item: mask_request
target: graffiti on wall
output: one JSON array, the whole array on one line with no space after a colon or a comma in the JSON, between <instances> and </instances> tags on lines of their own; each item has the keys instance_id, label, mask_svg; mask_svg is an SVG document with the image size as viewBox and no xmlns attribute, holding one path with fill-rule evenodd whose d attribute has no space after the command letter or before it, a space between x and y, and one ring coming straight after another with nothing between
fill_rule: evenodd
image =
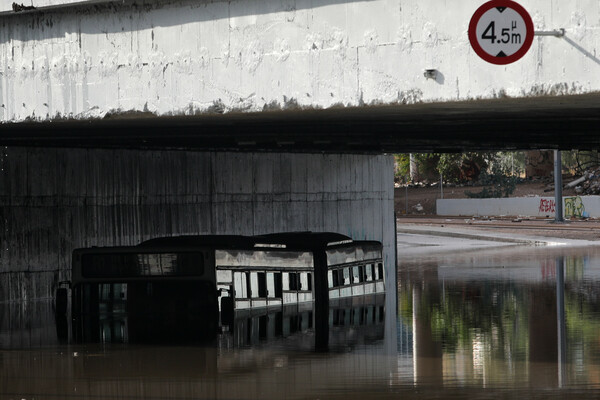
<instances>
[{"instance_id":1,"label":"graffiti on wall","mask_svg":"<svg viewBox=\"0 0 600 400\"><path fill-rule=\"evenodd\" d=\"M574 197L564 197L564 216L567 218L580 218L585 216L585 207L582 199L579 195ZM541 213L555 213L555 201L551 199L540 199L538 211Z\"/></svg>"},{"instance_id":2,"label":"graffiti on wall","mask_svg":"<svg viewBox=\"0 0 600 400\"><path fill-rule=\"evenodd\" d=\"M551 199L540 199L539 210L540 213L554 213L555 211L555 201Z\"/></svg>"},{"instance_id":3,"label":"graffiti on wall","mask_svg":"<svg viewBox=\"0 0 600 400\"><path fill-rule=\"evenodd\" d=\"M565 207L565 217L568 218L574 217L579 218L583 217L585 212L585 208L582 199L579 195L575 197L568 197L564 199Z\"/></svg>"}]
</instances>

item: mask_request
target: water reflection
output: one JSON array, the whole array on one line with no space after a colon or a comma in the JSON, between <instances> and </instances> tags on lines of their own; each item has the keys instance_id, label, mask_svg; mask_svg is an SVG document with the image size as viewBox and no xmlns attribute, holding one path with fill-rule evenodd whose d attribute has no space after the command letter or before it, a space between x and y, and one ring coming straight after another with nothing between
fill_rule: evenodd
<instances>
[{"instance_id":1,"label":"water reflection","mask_svg":"<svg viewBox=\"0 0 600 400\"><path fill-rule=\"evenodd\" d=\"M195 318L202 313L174 315L168 314L127 312L123 309L118 312L105 312L86 316L72 322L75 343L109 343L202 344L228 348L255 347L264 346L273 348L282 344L289 350L314 350L320 341L326 346L317 350L335 351L364 344L375 343L383 339L385 318L385 295L382 294L330 301L325 321L319 324L313 302L283 307L236 311L231 321L219 330L212 319L208 318L204 320ZM68 331L67 320L57 322L57 330L64 333Z\"/></svg>"},{"instance_id":2,"label":"water reflection","mask_svg":"<svg viewBox=\"0 0 600 400\"><path fill-rule=\"evenodd\" d=\"M314 308L308 305L280 310L255 310L245 313L236 313L230 329L216 334L213 341L190 345L180 342L135 344L128 330L129 324L127 314L114 315L109 319L100 316L95 323L87 323L81 332L98 343L59 345L52 338L45 345L0 352L0 398L141 398L225 398L229 399L298 398L314 397L333 388L350 388L375 383L385 388L391 365L383 352L384 316L384 296L364 297L335 301L330 304L328 331L329 352L313 352L318 332L314 322ZM177 326L184 331L187 326Z\"/></svg>"},{"instance_id":3,"label":"water reflection","mask_svg":"<svg viewBox=\"0 0 600 400\"><path fill-rule=\"evenodd\" d=\"M314 307L236 313L230 325L206 342L140 343L134 339L128 315L99 320L80 332L91 335L84 343L59 344L52 305L11 305L0 317L0 340L5 351L0 351L0 398L229 398L242 399L275 398L486 398L494 397L595 398L600 384L600 250L562 250L545 248L515 248L510 251L502 250L400 260L396 316L391 312L396 306L379 302L331 303L326 322L328 352L314 351L318 330ZM398 328L390 336L388 328L390 321Z\"/></svg>"},{"instance_id":4,"label":"water reflection","mask_svg":"<svg viewBox=\"0 0 600 400\"><path fill-rule=\"evenodd\" d=\"M527 388L596 387L600 381L597 365L600 350L598 338L600 331L600 255L589 251L583 254L551 254L547 251L536 250L529 253L510 254L488 253L479 259L476 255L445 257L419 262L418 260L407 262L402 269L399 286L399 325L413 332L413 378L416 385L463 385L487 388Z\"/></svg>"},{"instance_id":5,"label":"water reflection","mask_svg":"<svg viewBox=\"0 0 600 400\"><path fill-rule=\"evenodd\" d=\"M4 349L33 348L44 346L59 344L57 328L55 321L54 307L52 301L28 301L30 302L16 303L0 304L0 350ZM64 325L60 327L65 329Z\"/></svg>"}]
</instances>

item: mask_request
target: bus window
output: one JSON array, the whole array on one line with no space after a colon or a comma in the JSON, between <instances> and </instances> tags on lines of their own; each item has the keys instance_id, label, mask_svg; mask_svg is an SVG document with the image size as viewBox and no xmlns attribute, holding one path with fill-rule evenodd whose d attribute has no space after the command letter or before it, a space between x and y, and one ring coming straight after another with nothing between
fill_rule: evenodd
<instances>
[{"instance_id":1,"label":"bus window","mask_svg":"<svg viewBox=\"0 0 600 400\"><path fill-rule=\"evenodd\" d=\"M334 270L336 271L330 271L332 272L333 282L333 287L337 287L340 286L340 282L339 275L340 271L338 270Z\"/></svg>"},{"instance_id":2,"label":"bus window","mask_svg":"<svg viewBox=\"0 0 600 400\"><path fill-rule=\"evenodd\" d=\"M100 300L108 300L112 298L111 292L112 286L111 284L100 284L99 287L99 296Z\"/></svg>"},{"instance_id":3,"label":"bus window","mask_svg":"<svg viewBox=\"0 0 600 400\"><path fill-rule=\"evenodd\" d=\"M126 312L125 303L127 300L127 284L115 283L113 284L109 283L107 284L98 284L98 304L100 313L113 313Z\"/></svg>"},{"instance_id":4,"label":"bus window","mask_svg":"<svg viewBox=\"0 0 600 400\"><path fill-rule=\"evenodd\" d=\"M267 272L269 273L266 273L266 289L267 293L265 297L272 298L273 298L277 297L275 291L275 274L271 272Z\"/></svg>"},{"instance_id":5,"label":"bus window","mask_svg":"<svg viewBox=\"0 0 600 400\"><path fill-rule=\"evenodd\" d=\"M290 274L286 272L284 272L282 278L282 289L286 291L290 290Z\"/></svg>"},{"instance_id":6,"label":"bus window","mask_svg":"<svg viewBox=\"0 0 600 400\"><path fill-rule=\"evenodd\" d=\"M275 285L274 283L275 289L275 298L281 298L283 297L282 290L282 273L277 273L274 275L274 279Z\"/></svg>"},{"instance_id":7,"label":"bus window","mask_svg":"<svg viewBox=\"0 0 600 400\"><path fill-rule=\"evenodd\" d=\"M300 290L299 287L300 282L298 273L283 273L283 290L288 290L293 291Z\"/></svg>"},{"instance_id":8,"label":"bus window","mask_svg":"<svg viewBox=\"0 0 600 400\"><path fill-rule=\"evenodd\" d=\"M182 275L191 276L196 274L201 275L204 273L204 260L203 253L182 253L176 255L176 265L175 270L177 275Z\"/></svg>"},{"instance_id":9,"label":"bus window","mask_svg":"<svg viewBox=\"0 0 600 400\"><path fill-rule=\"evenodd\" d=\"M351 268L347 267L343 269L343 284L345 285L349 285L351 284L350 277L350 269Z\"/></svg>"},{"instance_id":10,"label":"bus window","mask_svg":"<svg viewBox=\"0 0 600 400\"><path fill-rule=\"evenodd\" d=\"M142 276L202 276L204 273L204 260L203 253L192 252L194 253L144 253L132 254L128 253L106 254L84 254L82 257L82 276L88 278L108 278L123 277L128 278Z\"/></svg>"},{"instance_id":11,"label":"bus window","mask_svg":"<svg viewBox=\"0 0 600 400\"><path fill-rule=\"evenodd\" d=\"M373 281L373 264L367 264L365 267L365 280L368 282Z\"/></svg>"},{"instance_id":12,"label":"bus window","mask_svg":"<svg viewBox=\"0 0 600 400\"><path fill-rule=\"evenodd\" d=\"M262 272L258 272L260 273L257 273L258 285L258 297L261 298L266 298L267 296L267 290L266 273Z\"/></svg>"},{"instance_id":13,"label":"bus window","mask_svg":"<svg viewBox=\"0 0 600 400\"><path fill-rule=\"evenodd\" d=\"M377 269L379 276L379 280L383 280L384 278L384 274L383 265L382 263L378 263L377 265Z\"/></svg>"},{"instance_id":14,"label":"bus window","mask_svg":"<svg viewBox=\"0 0 600 400\"><path fill-rule=\"evenodd\" d=\"M216 273L217 282L221 282L230 283L232 280L232 271L230 270L217 270Z\"/></svg>"},{"instance_id":15,"label":"bus window","mask_svg":"<svg viewBox=\"0 0 600 400\"><path fill-rule=\"evenodd\" d=\"M306 273L300 273L300 280L298 290L305 291L310 290L308 280L308 274Z\"/></svg>"},{"instance_id":16,"label":"bus window","mask_svg":"<svg viewBox=\"0 0 600 400\"><path fill-rule=\"evenodd\" d=\"M250 296L251 298L255 298L260 297L259 292L258 273L254 272L250 272Z\"/></svg>"},{"instance_id":17,"label":"bus window","mask_svg":"<svg viewBox=\"0 0 600 400\"><path fill-rule=\"evenodd\" d=\"M290 290L294 290L296 291L300 290L300 283L299 274L297 273L291 273L289 274L290 278Z\"/></svg>"},{"instance_id":18,"label":"bus window","mask_svg":"<svg viewBox=\"0 0 600 400\"><path fill-rule=\"evenodd\" d=\"M355 284L360 283L361 279L361 275L360 266L354 266L353 268L353 272L352 283Z\"/></svg>"},{"instance_id":19,"label":"bus window","mask_svg":"<svg viewBox=\"0 0 600 400\"><path fill-rule=\"evenodd\" d=\"M235 272L234 274L235 296L237 298L248 298L246 273L242 272Z\"/></svg>"},{"instance_id":20,"label":"bus window","mask_svg":"<svg viewBox=\"0 0 600 400\"><path fill-rule=\"evenodd\" d=\"M302 290L308 291L312 291L312 274L310 273L305 273L302 275L306 275L305 281L306 283L306 285L304 285L304 280L302 286Z\"/></svg>"},{"instance_id":21,"label":"bus window","mask_svg":"<svg viewBox=\"0 0 600 400\"><path fill-rule=\"evenodd\" d=\"M248 272L245 273L246 277L246 290L247 298L250 298L252 295L252 290L250 273Z\"/></svg>"},{"instance_id":22,"label":"bus window","mask_svg":"<svg viewBox=\"0 0 600 400\"><path fill-rule=\"evenodd\" d=\"M328 288L332 289L335 285L334 286L333 275L334 275L332 270L329 270L328 273Z\"/></svg>"}]
</instances>

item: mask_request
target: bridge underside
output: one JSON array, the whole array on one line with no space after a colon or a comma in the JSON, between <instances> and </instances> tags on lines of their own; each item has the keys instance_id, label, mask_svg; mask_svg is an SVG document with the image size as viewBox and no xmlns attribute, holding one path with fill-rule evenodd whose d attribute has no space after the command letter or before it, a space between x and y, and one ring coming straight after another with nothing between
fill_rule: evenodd
<instances>
[{"instance_id":1,"label":"bridge underside","mask_svg":"<svg viewBox=\"0 0 600 400\"><path fill-rule=\"evenodd\" d=\"M142 113L111 115L95 120L73 120L3 124L0 130L0 145L34 146L140 148L178 148L206 150L304 152L392 153L397 152L459 152L468 150L505 149L596 149L600 147L600 136L597 131L600 121L600 94L502 99L454 102L319 109L292 109L254 113L237 113L158 117Z\"/></svg>"}]
</instances>

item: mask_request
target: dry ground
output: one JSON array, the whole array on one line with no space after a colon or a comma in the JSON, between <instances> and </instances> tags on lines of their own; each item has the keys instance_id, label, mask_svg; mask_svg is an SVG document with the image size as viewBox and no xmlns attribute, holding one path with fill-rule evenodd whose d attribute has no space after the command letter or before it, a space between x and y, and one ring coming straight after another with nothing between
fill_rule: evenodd
<instances>
[{"instance_id":1,"label":"dry ground","mask_svg":"<svg viewBox=\"0 0 600 400\"><path fill-rule=\"evenodd\" d=\"M436 215L436 200L442 197L439 185L433 187L401 187L395 189L395 210L398 216L407 215ZM540 196L553 197L555 192L551 191L544 191L548 186L550 180L527 182L519 184L511 197ZM478 192L483 188L479 186L466 186L462 187L443 187L443 197L447 199L460 198L468 198L464 191ZM573 188L562 192L566 196L575 194ZM417 209L417 203L423 207L423 211L419 212ZM564 177L563 183L568 183L572 179Z\"/></svg>"},{"instance_id":2,"label":"dry ground","mask_svg":"<svg viewBox=\"0 0 600 400\"><path fill-rule=\"evenodd\" d=\"M486 220L465 218L466 217L449 217L427 216L408 215L398 217L398 226L407 227L411 225L428 226L435 228L453 227L467 229L472 234L478 231L482 231L520 235L534 237L544 237L568 239L597 241L600 246L600 221L592 219L584 220L572 220L557 224L551 219L528 219L524 220L505 218L495 218Z\"/></svg>"},{"instance_id":3,"label":"dry ground","mask_svg":"<svg viewBox=\"0 0 600 400\"><path fill-rule=\"evenodd\" d=\"M441 197L439 185L435 187L403 187L395 189L395 208L400 224L412 224L436 226L446 226L467 227L471 230L486 230L509 233L518 233L524 235L554 237L585 240L600 241L600 220L595 219L567 221L563 224L554 224L552 220L542 219L516 220L512 218L494 218L484 221L478 219L473 220L463 217L439 217L435 215L435 201ZM520 183L511 197L536 196L554 197L554 191L545 191L548 187L550 180ZM444 187L444 198L468 198L464 191L479 192L481 187ZM564 195L575 195L574 189L563 190ZM422 205L423 211L419 213L415 207L418 203ZM562 182L567 183L573 179L565 177Z\"/></svg>"}]
</instances>

